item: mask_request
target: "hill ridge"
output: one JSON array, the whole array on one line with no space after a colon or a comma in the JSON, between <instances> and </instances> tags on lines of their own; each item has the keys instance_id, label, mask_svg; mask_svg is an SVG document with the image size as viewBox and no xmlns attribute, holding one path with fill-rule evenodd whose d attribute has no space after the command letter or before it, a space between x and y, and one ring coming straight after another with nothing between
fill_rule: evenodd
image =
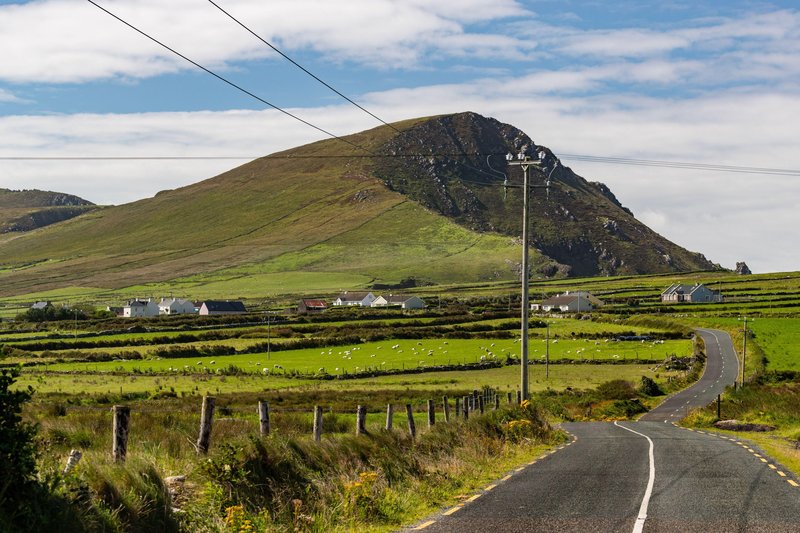
<instances>
[{"instance_id":1,"label":"hill ridge","mask_svg":"<svg viewBox=\"0 0 800 533\"><path fill-rule=\"evenodd\" d=\"M478 154L501 154L526 144L541 148L519 129L471 112L406 120L389 127L381 126L345 137L375 153L402 156L370 159L343 147L339 140L324 140L263 157L209 179L130 203L98 210L57 225L11 239L0 235L0 294L23 294L76 286L115 289L147 286L170 287L237 286L235 280L262 288L264 293L311 292L333 288L365 288L371 283L395 283L410 276L431 283L518 278L519 274L520 195L512 189L503 201L503 179ZM606 187L595 186L562 165L554 173L549 203L533 205L533 267L538 276L658 272L713 269L712 263L667 241L634 219ZM558 160L547 148L547 166ZM465 154L458 157L433 157L438 153ZM513 174L501 160L491 164Z\"/></svg>"}]
</instances>

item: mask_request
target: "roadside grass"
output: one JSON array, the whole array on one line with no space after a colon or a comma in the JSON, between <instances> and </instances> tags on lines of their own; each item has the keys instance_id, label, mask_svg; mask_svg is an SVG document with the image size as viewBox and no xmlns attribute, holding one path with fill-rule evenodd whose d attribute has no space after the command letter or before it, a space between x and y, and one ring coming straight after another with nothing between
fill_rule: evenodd
<instances>
[{"instance_id":1,"label":"roadside grass","mask_svg":"<svg viewBox=\"0 0 800 533\"><path fill-rule=\"evenodd\" d=\"M713 424L716 420L716 408L714 404L702 409L694 410L682 423L691 427L701 427L752 440L760 445L777 460L800 476L800 380L781 381L780 375L768 375L735 391L728 389L722 399L721 419L734 419L742 423L764 424L775 427L775 431L763 432L744 431L740 432L724 431L713 428ZM771 381L775 377L779 381Z\"/></svg>"},{"instance_id":2,"label":"roadside grass","mask_svg":"<svg viewBox=\"0 0 800 533\"><path fill-rule=\"evenodd\" d=\"M482 415L473 414L468 421L454 419L426 429L421 399L403 398L417 404L417 440L406 437L402 417L395 417L397 431L382 431L383 414L376 409L368 420L368 437L353 437L354 416L328 411L322 422L327 431L320 444L310 440L311 416L277 408L273 415L273 431L269 437L258 437L253 396L219 398L208 458L198 457L193 447L198 415L194 398L154 400L133 405L127 464L114 464L108 454L111 444L111 413L104 409L38 403L29 409L40 423L41 437L51 451L64 453L74 446L86 451L82 462L71 475L62 479L68 492L90 494L92 500L76 498L72 502L80 508L90 501L92 506L84 510L83 518L103 522L113 529L136 530L146 526L168 531L174 528L149 523L159 518L144 511L165 507L162 519L179 521L182 530L239 530L246 519L258 530L294 530L302 513L301 529L336 531L386 531L423 517L442 506L455 504L566 437L550 429L537 408L513 405ZM180 474L187 476L172 501L159 502L165 492L161 478ZM238 526L231 522L231 508L238 508ZM366 401L386 401L382 390ZM352 401L365 401L360 392L351 391ZM305 399L322 404L335 396ZM166 502L182 511L171 515ZM280 404L280 398L269 398L272 404ZM521 422L516 430L509 421Z\"/></svg>"}]
</instances>

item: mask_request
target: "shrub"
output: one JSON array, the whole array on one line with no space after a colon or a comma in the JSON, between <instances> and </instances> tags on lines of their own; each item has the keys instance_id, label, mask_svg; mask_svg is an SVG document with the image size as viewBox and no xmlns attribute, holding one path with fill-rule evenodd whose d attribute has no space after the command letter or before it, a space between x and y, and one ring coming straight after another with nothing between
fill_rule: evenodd
<instances>
[{"instance_id":1,"label":"shrub","mask_svg":"<svg viewBox=\"0 0 800 533\"><path fill-rule=\"evenodd\" d=\"M28 500L36 485L36 451L34 439L36 434L36 427L21 420L22 405L30 399L33 391L30 387L26 390L9 390L19 373L18 368L0 370L0 527L13 524L19 520L26 520L30 510Z\"/></svg>"},{"instance_id":2,"label":"shrub","mask_svg":"<svg viewBox=\"0 0 800 533\"><path fill-rule=\"evenodd\" d=\"M596 389L599 395L604 399L617 400L625 400L635 398L637 394L632 384L624 380L616 379L600 384Z\"/></svg>"},{"instance_id":3,"label":"shrub","mask_svg":"<svg viewBox=\"0 0 800 533\"><path fill-rule=\"evenodd\" d=\"M639 392L647 396L659 396L665 394L654 380L646 376L642 376L641 383L639 388Z\"/></svg>"}]
</instances>

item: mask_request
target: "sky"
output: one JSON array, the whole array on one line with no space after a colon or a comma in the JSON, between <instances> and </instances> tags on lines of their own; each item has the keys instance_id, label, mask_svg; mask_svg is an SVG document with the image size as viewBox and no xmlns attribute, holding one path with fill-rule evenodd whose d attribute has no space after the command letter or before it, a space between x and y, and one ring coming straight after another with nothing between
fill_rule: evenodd
<instances>
[{"instance_id":1,"label":"sky","mask_svg":"<svg viewBox=\"0 0 800 533\"><path fill-rule=\"evenodd\" d=\"M729 269L744 260L754 272L799 271L800 178L800 7L795 0L658 1L468 0L215 0L216 4L268 42L385 122L469 110L517 126L587 180L604 182L638 218L669 239ZM0 188L43 189L75 194L99 204L122 204L205 179L259 156L326 138L324 134L236 89L163 48L86 0L0 2ZM199 64L274 105L338 136L376 127L381 123L299 70L207 0L93 0L101 6ZM705 165L787 170L756 173L603 163L576 156L668 161ZM145 159L96 160L85 157L136 157ZM158 157L208 157L217 159L162 159Z\"/></svg>"}]
</instances>

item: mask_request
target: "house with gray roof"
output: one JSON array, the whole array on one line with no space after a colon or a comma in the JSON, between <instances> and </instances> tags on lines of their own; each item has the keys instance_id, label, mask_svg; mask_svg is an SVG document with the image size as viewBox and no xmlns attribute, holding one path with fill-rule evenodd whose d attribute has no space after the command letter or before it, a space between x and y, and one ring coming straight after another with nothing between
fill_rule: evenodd
<instances>
[{"instance_id":1,"label":"house with gray roof","mask_svg":"<svg viewBox=\"0 0 800 533\"><path fill-rule=\"evenodd\" d=\"M724 300L720 291L715 291L698 282L693 285L676 283L671 285L661 293L661 299L663 303L720 303Z\"/></svg>"},{"instance_id":2,"label":"house with gray roof","mask_svg":"<svg viewBox=\"0 0 800 533\"><path fill-rule=\"evenodd\" d=\"M242 314L246 314L247 311L244 305L241 301L219 301L207 300L202 303L199 310L199 315L219 315Z\"/></svg>"},{"instance_id":3,"label":"house with gray roof","mask_svg":"<svg viewBox=\"0 0 800 533\"><path fill-rule=\"evenodd\" d=\"M357 292L343 291L333 302L333 306L355 306L370 307L376 298L372 292Z\"/></svg>"},{"instance_id":4,"label":"house with gray roof","mask_svg":"<svg viewBox=\"0 0 800 533\"><path fill-rule=\"evenodd\" d=\"M420 298L416 296L412 296L396 294L390 294L387 296L379 296L372 302L371 307L399 307L402 309L421 309L425 308L425 302Z\"/></svg>"}]
</instances>

